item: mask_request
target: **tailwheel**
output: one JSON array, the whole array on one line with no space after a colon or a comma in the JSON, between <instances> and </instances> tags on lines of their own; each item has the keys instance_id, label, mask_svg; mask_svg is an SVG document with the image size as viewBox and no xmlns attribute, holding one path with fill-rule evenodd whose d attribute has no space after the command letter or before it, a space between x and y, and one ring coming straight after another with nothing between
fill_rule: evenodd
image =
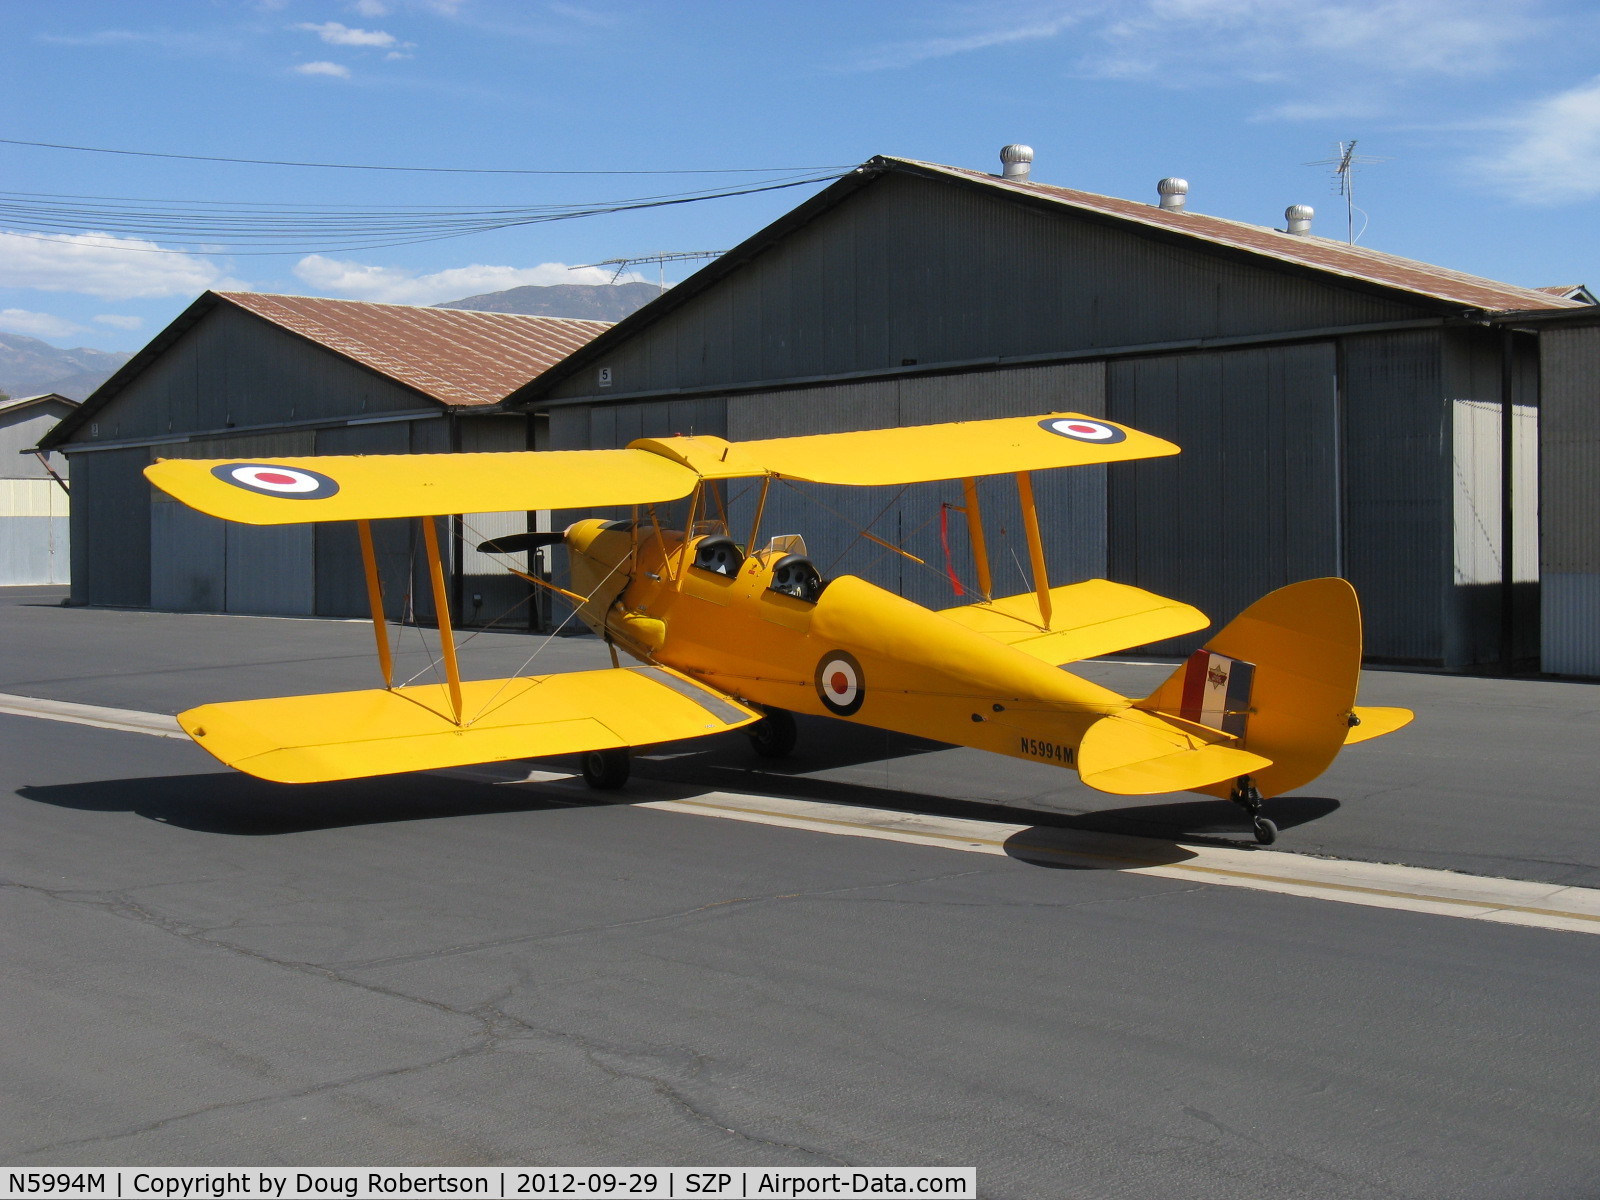
<instances>
[{"instance_id":1,"label":"tailwheel","mask_svg":"<svg viewBox=\"0 0 1600 1200\"><path fill-rule=\"evenodd\" d=\"M1263 798L1250 775L1239 777L1229 797L1230 801L1244 809L1251 819L1254 836L1259 845L1272 845L1276 840L1279 832L1276 824L1262 813Z\"/></svg>"},{"instance_id":2,"label":"tailwheel","mask_svg":"<svg viewBox=\"0 0 1600 1200\"><path fill-rule=\"evenodd\" d=\"M592 790L617 790L625 785L631 773L631 761L628 749L607 749L586 752L581 757L582 772L585 782Z\"/></svg>"},{"instance_id":3,"label":"tailwheel","mask_svg":"<svg viewBox=\"0 0 1600 1200\"><path fill-rule=\"evenodd\" d=\"M786 710L775 708L765 709L765 716L759 721L747 727L746 732L757 755L765 758L782 759L792 753L797 741L797 727L793 715Z\"/></svg>"}]
</instances>

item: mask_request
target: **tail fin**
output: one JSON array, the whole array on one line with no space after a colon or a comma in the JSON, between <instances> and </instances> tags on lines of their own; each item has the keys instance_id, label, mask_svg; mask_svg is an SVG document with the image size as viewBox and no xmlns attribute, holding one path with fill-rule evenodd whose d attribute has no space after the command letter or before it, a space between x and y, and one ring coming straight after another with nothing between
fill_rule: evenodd
<instances>
[{"instance_id":1,"label":"tail fin","mask_svg":"<svg viewBox=\"0 0 1600 1200\"><path fill-rule=\"evenodd\" d=\"M1258 600L1223 629L1153 693L1133 707L1158 715L1198 723L1236 736L1233 746L1272 761L1251 776L1263 796L1279 795L1319 777L1351 737L1362 652L1361 618L1355 590L1342 578L1322 578L1289 585ZM1225 798L1232 788L1231 780L1192 789ZM1399 709L1393 720L1379 720L1373 735L1400 727Z\"/></svg>"}]
</instances>

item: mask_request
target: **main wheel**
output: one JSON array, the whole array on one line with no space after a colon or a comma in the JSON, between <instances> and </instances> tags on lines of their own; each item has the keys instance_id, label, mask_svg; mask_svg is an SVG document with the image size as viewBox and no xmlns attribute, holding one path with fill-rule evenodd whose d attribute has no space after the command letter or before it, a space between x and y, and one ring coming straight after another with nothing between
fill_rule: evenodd
<instances>
[{"instance_id":1,"label":"main wheel","mask_svg":"<svg viewBox=\"0 0 1600 1200\"><path fill-rule=\"evenodd\" d=\"M793 715L786 710L774 708L766 710L764 718L745 729L756 754L762 757L776 759L787 757L794 749L797 739L797 728Z\"/></svg>"},{"instance_id":2,"label":"main wheel","mask_svg":"<svg viewBox=\"0 0 1600 1200\"><path fill-rule=\"evenodd\" d=\"M582 771L585 782L592 790L616 790L625 785L631 772L631 760L627 749L608 749L587 752L581 756Z\"/></svg>"},{"instance_id":3,"label":"main wheel","mask_svg":"<svg viewBox=\"0 0 1600 1200\"><path fill-rule=\"evenodd\" d=\"M1263 816L1257 816L1254 820L1253 825L1255 836L1258 843L1262 845L1270 845L1274 843L1278 835L1278 830L1274 822Z\"/></svg>"}]
</instances>

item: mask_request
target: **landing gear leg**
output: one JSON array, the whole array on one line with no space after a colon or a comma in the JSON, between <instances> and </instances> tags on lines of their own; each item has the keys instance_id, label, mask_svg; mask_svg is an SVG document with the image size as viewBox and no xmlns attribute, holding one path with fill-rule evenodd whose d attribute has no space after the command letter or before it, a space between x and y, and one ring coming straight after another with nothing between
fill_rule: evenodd
<instances>
[{"instance_id":1,"label":"landing gear leg","mask_svg":"<svg viewBox=\"0 0 1600 1200\"><path fill-rule=\"evenodd\" d=\"M583 779L592 790L617 790L625 785L631 772L631 760L627 749L608 749L586 752L581 756Z\"/></svg>"},{"instance_id":2,"label":"landing gear leg","mask_svg":"<svg viewBox=\"0 0 1600 1200\"><path fill-rule=\"evenodd\" d=\"M1278 830L1274 822L1262 814L1263 799L1251 776L1246 775L1238 778L1229 799L1244 810L1250 816L1256 841L1262 845L1272 845L1277 838Z\"/></svg>"},{"instance_id":3,"label":"landing gear leg","mask_svg":"<svg viewBox=\"0 0 1600 1200\"><path fill-rule=\"evenodd\" d=\"M793 751L797 740L797 730L793 715L786 710L771 708L761 720L747 727L746 732L757 755L766 758L778 759L786 757Z\"/></svg>"}]
</instances>

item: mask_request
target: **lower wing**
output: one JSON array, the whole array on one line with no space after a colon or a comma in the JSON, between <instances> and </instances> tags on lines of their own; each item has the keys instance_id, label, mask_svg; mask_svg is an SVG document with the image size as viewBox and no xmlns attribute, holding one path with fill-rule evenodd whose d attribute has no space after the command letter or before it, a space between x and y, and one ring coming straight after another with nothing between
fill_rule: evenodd
<instances>
[{"instance_id":1,"label":"lower wing","mask_svg":"<svg viewBox=\"0 0 1600 1200\"><path fill-rule=\"evenodd\" d=\"M657 743L707 735L751 724L762 714L680 674L656 667L635 667L462 683L462 724L455 723L447 688L439 684L202 705L178 715L179 724L196 742L223 763L260 778L287 783L318 782Z\"/></svg>"}]
</instances>

